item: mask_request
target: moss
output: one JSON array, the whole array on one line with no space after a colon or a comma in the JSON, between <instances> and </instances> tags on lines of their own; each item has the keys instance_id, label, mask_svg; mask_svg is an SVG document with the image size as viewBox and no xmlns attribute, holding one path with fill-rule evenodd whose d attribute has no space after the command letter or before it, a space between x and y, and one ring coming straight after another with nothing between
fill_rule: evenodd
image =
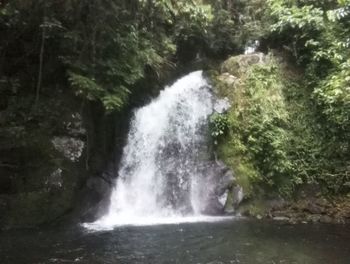
<instances>
[{"instance_id":1,"label":"moss","mask_svg":"<svg viewBox=\"0 0 350 264\"><path fill-rule=\"evenodd\" d=\"M251 216L260 218L262 217L266 217L267 214L269 209L264 199L260 199L257 197L254 198L256 199L250 200L250 201L245 203L240 206L239 211L242 214L247 216Z\"/></svg>"},{"instance_id":2,"label":"moss","mask_svg":"<svg viewBox=\"0 0 350 264\"><path fill-rule=\"evenodd\" d=\"M232 107L227 114L230 125L230 130L228 134L219 141L217 148L218 155L233 171L234 169L237 179L237 183L242 186L242 187L247 198L253 193L253 187L254 183L259 177L259 173L250 155L246 145L242 138L241 131L238 131L244 121L240 115L245 111L250 99L247 95L246 79L253 70L255 64L260 63L262 60L261 55L239 55L241 56L232 57L223 63L221 70L225 74L218 75L212 74L212 79L214 83L216 94L220 97L226 97L230 100Z\"/></svg>"},{"instance_id":3,"label":"moss","mask_svg":"<svg viewBox=\"0 0 350 264\"><path fill-rule=\"evenodd\" d=\"M256 54L242 55L231 57L222 64L221 71L222 73L226 72L237 77L242 77L240 76L245 75L247 70L253 65L263 62L263 54L257 53Z\"/></svg>"},{"instance_id":4,"label":"moss","mask_svg":"<svg viewBox=\"0 0 350 264\"><path fill-rule=\"evenodd\" d=\"M319 184L324 195L341 192L345 194L350 191L349 177L346 171L346 162L343 154L348 151L347 145L333 137L328 136L334 132L334 128L325 126L317 107L314 103L313 90L309 89L303 78L303 74L295 68L280 55L268 55L264 57L257 55L243 55L232 57L222 64L221 71L212 77L217 97L227 97L231 103L231 107L226 115L228 119L228 132L218 139L217 151L219 157L236 173L238 181L243 187L246 194L255 194L257 189L263 190L267 196L280 196L291 199L302 184Z\"/></svg>"},{"instance_id":5,"label":"moss","mask_svg":"<svg viewBox=\"0 0 350 264\"><path fill-rule=\"evenodd\" d=\"M226 139L222 139L219 143L217 150L218 155L221 160L234 171L236 176L237 182L242 187L246 197L250 196L253 190L252 184L256 178L258 174L252 163L247 159L240 154L244 151L244 145L242 145L240 141L235 138L231 138L231 140Z\"/></svg>"},{"instance_id":6,"label":"moss","mask_svg":"<svg viewBox=\"0 0 350 264\"><path fill-rule=\"evenodd\" d=\"M218 156L232 169L236 172L237 180L248 197L255 192L254 187L263 184L277 192L289 193L294 189L290 187L295 179L287 177L291 172L291 166L288 155L289 134L288 127L290 117L283 93L284 85L283 73L278 62L270 55L265 57L260 54L234 56L224 62L221 69L222 74L214 77L215 91L219 97L224 96L228 98L232 107L228 112L229 130L225 137L221 138L217 147Z\"/></svg>"}]
</instances>

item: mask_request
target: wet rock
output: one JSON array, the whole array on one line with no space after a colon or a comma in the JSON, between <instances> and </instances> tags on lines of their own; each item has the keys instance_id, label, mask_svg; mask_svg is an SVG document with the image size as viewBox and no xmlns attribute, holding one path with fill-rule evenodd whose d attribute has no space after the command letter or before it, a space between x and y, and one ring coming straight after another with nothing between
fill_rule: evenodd
<instances>
[{"instance_id":1,"label":"wet rock","mask_svg":"<svg viewBox=\"0 0 350 264\"><path fill-rule=\"evenodd\" d=\"M68 135L72 136L73 137L82 137L86 135L86 130L83 125L83 123L82 116L78 113L73 113L69 121L64 122L64 125Z\"/></svg>"},{"instance_id":2,"label":"wet rock","mask_svg":"<svg viewBox=\"0 0 350 264\"><path fill-rule=\"evenodd\" d=\"M235 183L228 189L228 193L226 201L224 208L224 212L227 214L231 214L235 212L243 199L243 188L237 184Z\"/></svg>"},{"instance_id":3,"label":"wet rock","mask_svg":"<svg viewBox=\"0 0 350 264\"><path fill-rule=\"evenodd\" d=\"M63 169L59 168L52 172L49 177L45 183L48 187L49 190L53 188L57 188L59 189L63 187L63 183L62 170Z\"/></svg>"},{"instance_id":4,"label":"wet rock","mask_svg":"<svg viewBox=\"0 0 350 264\"><path fill-rule=\"evenodd\" d=\"M87 183L86 184L89 189L92 190L98 194L102 196L104 196L104 194L109 192L112 186L111 182L101 177L90 177L87 181Z\"/></svg>"},{"instance_id":5,"label":"wet rock","mask_svg":"<svg viewBox=\"0 0 350 264\"><path fill-rule=\"evenodd\" d=\"M311 203L308 203L304 209L306 211L310 212L312 214L321 214L325 211L324 210L322 207L310 202Z\"/></svg>"},{"instance_id":6,"label":"wet rock","mask_svg":"<svg viewBox=\"0 0 350 264\"><path fill-rule=\"evenodd\" d=\"M309 215L306 217L307 221L314 223L320 222L321 216L322 215L315 214L313 215Z\"/></svg>"},{"instance_id":7,"label":"wet rock","mask_svg":"<svg viewBox=\"0 0 350 264\"><path fill-rule=\"evenodd\" d=\"M235 185L236 181L236 180L232 171L228 170L219 178L219 180L217 183L216 190L216 194L217 196L221 196L227 189L230 189Z\"/></svg>"},{"instance_id":8,"label":"wet rock","mask_svg":"<svg viewBox=\"0 0 350 264\"><path fill-rule=\"evenodd\" d=\"M227 200L229 192L229 190L227 190L224 192L225 193L220 196L219 197L218 199L222 206L225 206L225 204Z\"/></svg>"},{"instance_id":9,"label":"wet rock","mask_svg":"<svg viewBox=\"0 0 350 264\"><path fill-rule=\"evenodd\" d=\"M221 203L219 202L218 197L214 196L211 196L206 203L207 206L206 206L202 212L203 214L210 215L221 215L224 213L224 209Z\"/></svg>"},{"instance_id":10,"label":"wet rock","mask_svg":"<svg viewBox=\"0 0 350 264\"><path fill-rule=\"evenodd\" d=\"M233 214L243 199L243 188L237 184L236 179L233 172L221 161L216 161L216 165L218 166L220 172L218 181L216 184L216 188L215 193L217 200L221 201L221 204L224 204L222 211L227 214Z\"/></svg>"},{"instance_id":11,"label":"wet rock","mask_svg":"<svg viewBox=\"0 0 350 264\"><path fill-rule=\"evenodd\" d=\"M81 195L82 195L82 201L84 201L78 209L76 213L81 222L92 222L96 220L100 217L106 212L106 208L108 208L110 201L110 196L113 188L113 184L110 179L108 175L104 175L107 173L104 173L99 176L95 176L89 177L86 183L86 187Z\"/></svg>"},{"instance_id":12,"label":"wet rock","mask_svg":"<svg viewBox=\"0 0 350 264\"><path fill-rule=\"evenodd\" d=\"M323 211L326 210L332 209L332 206L329 201L328 201L324 198L319 198L321 199L317 199L315 202L316 205L324 209L323 210Z\"/></svg>"},{"instance_id":13,"label":"wet rock","mask_svg":"<svg viewBox=\"0 0 350 264\"><path fill-rule=\"evenodd\" d=\"M271 208L270 210L274 211L281 210L287 207L288 206L288 202L287 202L283 199L279 198L278 200L278 198L276 199L267 201L267 204L269 208Z\"/></svg>"},{"instance_id":14,"label":"wet rock","mask_svg":"<svg viewBox=\"0 0 350 264\"><path fill-rule=\"evenodd\" d=\"M224 206L224 212L227 214L233 214L235 212L235 208L233 200L234 195L233 190L233 188L231 188L227 190L227 195Z\"/></svg>"},{"instance_id":15,"label":"wet rock","mask_svg":"<svg viewBox=\"0 0 350 264\"><path fill-rule=\"evenodd\" d=\"M271 218L276 221L290 221L291 219L287 217L281 216L278 217L278 216Z\"/></svg>"},{"instance_id":16,"label":"wet rock","mask_svg":"<svg viewBox=\"0 0 350 264\"><path fill-rule=\"evenodd\" d=\"M51 141L57 151L61 152L65 157L73 162L77 162L81 156L84 148L85 144L82 140L70 137L54 137Z\"/></svg>"},{"instance_id":17,"label":"wet rock","mask_svg":"<svg viewBox=\"0 0 350 264\"><path fill-rule=\"evenodd\" d=\"M244 73L248 67L254 64L263 63L265 59L265 55L262 53L251 53L253 54L248 54L235 56L230 58L227 60L222 64L221 72L224 73L228 73L234 76L240 77L242 73Z\"/></svg>"},{"instance_id":18,"label":"wet rock","mask_svg":"<svg viewBox=\"0 0 350 264\"><path fill-rule=\"evenodd\" d=\"M10 197L6 195L2 195L1 197L0 195L0 231L1 229L2 223L2 219L5 215L5 213L6 213L8 209L8 203L9 205L8 197Z\"/></svg>"},{"instance_id":19,"label":"wet rock","mask_svg":"<svg viewBox=\"0 0 350 264\"><path fill-rule=\"evenodd\" d=\"M219 160L215 160L214 167L215 165L218 171L218 173L221 173L221 175L225 173L230 170L225 164L223 161Z\"/></svg>"},{"instance_id":20,"label":"wet rock","mask_svg":"<svg viewBox=\"0 0 350 264\"><path fill-rule=\"evenodd\" d=\"M0 163L0 194L9 194L13 191L12 189L12 185L14 174L12 168L8 168L5 166L11 166L11 164L4 163Z\"/></svg>"},{"instance_id":21,"label":"wet rock","mask_svg":"<svg viewBox=\"0 0 350 264\"><path fill-rule=\"evenodd\" d=\"M212 215L219 215L224 213L229 214L233 213L236 206L241 200L241 188L237 188L236 180L234 174L223 162L219 160L208 162L203 163L200 167L201 174L206 175L207 179L200 179L206 183L204 184L205 188L203 191L205 194L201 199L204 209L203 207L202 213Z\"/></svg>"},{"instance_id":22,"label":"wet rock","mask_svg":"<svg viewBox=\"0 0 350 264\"><path fill-rule=\"evenodd\" d=\"M237 185L233 187L233 204L234 208L237 208L242 201L244 197L243 188L237 184Z\"/></svg>"},{"instance_id":23,"label":"wet rock","mask_svg":"<svg viewBox=\"0 0 350 264\"><path fill-rule=\"evenodd\" d=\"M319 220L321 223L332 223L333 221L333 220L330 216L326 215L322 215Z\"/></svg>"},{"instance_id":24,"label":"wet rock","mask_svg":"<svg viewBox=\"0 0 350 264\"><path fill-rule=\"evenodd\" d=\"M272 217L284 217L289 213L286 211L272 211L271 213Z\"/></svg>"},{"instance_id":25,"label":"wet rock","mask_svg":"<svg viewBox=\"0 0 350 264\"><path fill-rule=\"evenodd\" d=\"M218 79L219 81L225 83L227 85L231 86L235 84L235 83L239 81L239 80L236 76L229 74L231 73L226 72L222 74L218 77ZM215 107L214 109L216 110Z\"/></svg>"},{"instance_id":26,"label":"wet rock","mask_svg":"<svg viewBox=\"0 0 350 264\"><path fill-rule=\"evenodd\" d=\"M204 175L209 175L207 180L205 193L208 194L202 200L205 205L205 208L202 213L214 215L221 214L233 214L243 199L243 188L237 184L234 172L229 169L221 160L216 160L211 163L202 164L201 170L205 171Z\"/></svg>"}]
</instances>

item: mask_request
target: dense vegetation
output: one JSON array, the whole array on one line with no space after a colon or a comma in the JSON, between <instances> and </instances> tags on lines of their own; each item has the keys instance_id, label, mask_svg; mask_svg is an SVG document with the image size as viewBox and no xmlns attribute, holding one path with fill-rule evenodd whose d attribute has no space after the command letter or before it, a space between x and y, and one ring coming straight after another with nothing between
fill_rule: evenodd
<instances>
[{"instance_id":1,"label":"dense vegetation","mask_svg":"<svg viewBox=\"0 0 350 264\"><path fill-rule=\"evenodd\" d=\"M239 58L235 58L225 64L231 64L231 73L242 78L240 85L243 92L223 90L224 95L230 96L234 106L227 115L229 131L221 138L222 142L219 147L219 153L239 173L243 185L252 182L285 196L291 196L302 185L308 184L317 185L317 189L326 194L341 194L348 193L350 189L350 151L349 147L350 137L350 46L350 3L346 1L308 1L269 0L267 1L254 1L257 6L267 5L266 10L257 8L260 18L256 23L256 34L260 36L262 47L276 48L283 54L284 60L289 60L289 67L273 58L269 58L267 62L262 65L246 67L244 74L235 72L234 67L239 65Z\"/></svg>"},{"instance_id":2,"label":"dense vegetation","mask_svg":"<svg viewBox=\"0 0 350 264\"><path fill-rule=\"evenodd\" d=\"M144 1L140 0L124 1L77 1L73 0L57 1L29 1L17 0L1 4L0 17L1 36L0 45L0 76L2 94L27 92L34 97L29 103L35 102L34 107L39 103L41 94L50 93L51 85L70 85L76 92L89 100L100 100L107 110L119 109L124 105L133 86L147 74L161 75L164 67L175 67L174 63L183 60L190 60L199 55L224 56L239 49L235 15L224 9L219 0L215 6L196 1Z\"/></svg>"}]
</instances>

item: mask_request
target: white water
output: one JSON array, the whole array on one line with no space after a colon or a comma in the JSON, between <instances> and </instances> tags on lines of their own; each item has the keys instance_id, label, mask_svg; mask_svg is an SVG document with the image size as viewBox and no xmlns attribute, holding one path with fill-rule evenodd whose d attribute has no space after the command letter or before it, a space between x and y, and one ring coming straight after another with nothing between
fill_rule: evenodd
<instances>
[{"instance_id":1,"label":"white water","mask_svg":"<svg viewBox=\"0 0 350 264\"><path fill-rule=\"evenodd\" d=\"M251 54L255 53L260 44L261 43L257 40L254 41L254 42L247 46L245 48L244 54Z\"/></svg>"},{"instance_id":2,"label":"white water","mask_svg":"<svg viewBox=\"0 0 350 264\"><path fill-rule=\"evenodd\" d=\"M137 110L132 121L126 145L123 151L123 156L116 184L111 196L110 206L107 214L95 222L83 226L94 229L108 229L121 225L140 225L167 224L183 222L216 221L221 218L200 215L203 208L203 194L209 186L205 186L204 176L198 167L198 163L207 153L207 132L208 116L213 112L213 100L208 83L203 77L201 70L190 74L178 80L171 86L164 89L157 98L147 105Z\"/></svg>"}]
</instances>

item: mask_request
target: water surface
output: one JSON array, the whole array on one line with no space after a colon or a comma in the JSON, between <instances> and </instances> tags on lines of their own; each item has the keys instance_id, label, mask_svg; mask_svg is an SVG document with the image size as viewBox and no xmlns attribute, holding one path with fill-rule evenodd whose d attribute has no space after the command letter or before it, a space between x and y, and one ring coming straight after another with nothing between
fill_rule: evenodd
<instances>
[{"instance_id":1,"label":"water surface","mask_svg":"<svg viewBox=\"0 0 350 264\"><path fill-rule=\"evenodd\" d=\"M325 264L350 263L350 227L341 225L288 225L280 223L246 220L229 220L220 222L146 226L129 226L119 227L111 231L89 232L81 228L62 228L53 230L5 232L0 234L0 258L2 264L35 263L165 263L206 263L210 264L229 263L251 264L258 263L266 264L280 263L289 264L294 263L317 264Z\"/></svg>"}]
</instances>

